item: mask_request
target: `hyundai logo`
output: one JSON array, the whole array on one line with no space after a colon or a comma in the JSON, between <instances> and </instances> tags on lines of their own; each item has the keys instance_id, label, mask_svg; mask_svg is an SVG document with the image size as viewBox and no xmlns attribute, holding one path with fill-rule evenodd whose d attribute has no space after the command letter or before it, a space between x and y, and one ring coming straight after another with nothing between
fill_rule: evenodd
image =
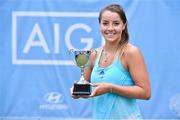
<instances>
[{"instance_id":1,"label":"hyundai logo","mask_svg":"<svg viewBox=\"0 0 180 120\"><path fill-rule=\"evenodd\" d=\"M64 99L63 95L57 92L50 92L46 94L45 94L44 98L46 102L53 104L62 103Z\"/></svg>"}]
</instances>

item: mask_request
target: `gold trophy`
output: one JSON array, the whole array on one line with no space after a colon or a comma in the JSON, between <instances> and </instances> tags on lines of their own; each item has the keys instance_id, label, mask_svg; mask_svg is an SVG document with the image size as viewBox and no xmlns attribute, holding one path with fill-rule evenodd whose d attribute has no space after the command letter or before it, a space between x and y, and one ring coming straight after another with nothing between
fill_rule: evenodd
<instances>
[{"instance_id":1,"label":"gold trophy","mask_svg":"<svg viewBox=\"0 0 180 120\"><path fill-rule=\"evenodd\" d=\"M76 65L80 68L81 72L81 75L80 80L74 83L73 91L73 95L90 95L91 93L91 88L90 83L86 80L85 80L84 76L84 72L85 68L89 65L90 59L90 55L92 52L92 50L85 50L87 51L83 50L85 51L75 50L71 49L70 52L72 55L73 53L74 60Z\"/></svg>"}]
</instances>

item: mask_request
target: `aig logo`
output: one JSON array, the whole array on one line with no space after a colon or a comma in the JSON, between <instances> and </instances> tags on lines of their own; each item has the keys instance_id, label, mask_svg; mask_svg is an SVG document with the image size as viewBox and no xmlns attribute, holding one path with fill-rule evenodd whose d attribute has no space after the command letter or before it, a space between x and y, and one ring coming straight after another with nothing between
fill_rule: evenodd
<instances>
[{"instance_id":1,"label":"aig logo","mask_svg":"<svg viewBox=\"0 0 180 120\"><path fill-rule=\"evenodd\" d=\"M40 12L32 11L34 12L22 11L13 11L12 14L12 64L23 64L46 65L73 65L72 59L69 59L67 50L72 49L89 49L98 47L102 45L104 41L100 36L99 31L97 17L98 19L98 13L94 12Z\"/></svg>"}]
</instances>

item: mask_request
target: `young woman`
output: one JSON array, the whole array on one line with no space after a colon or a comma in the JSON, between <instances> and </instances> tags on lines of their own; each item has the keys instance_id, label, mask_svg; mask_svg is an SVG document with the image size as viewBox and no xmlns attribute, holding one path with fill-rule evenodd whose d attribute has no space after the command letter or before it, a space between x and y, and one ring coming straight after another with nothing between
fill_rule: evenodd
<instances>
[{"instance_id":1,"label":"young woman","mask_svg":"<svg viewBox=\"0 0 180 120\"><path fill-rule=\"evenodd\" d=\"M136 99L143 99L148 100L151 94L150 83L143 56L139 49L133 45L128 42L129 38L127 26L127 20L124 12L121 6L116 4L112 4L107 6L100 11L99 17L99 21L101 32L105 39L105 43L103 47L97 49L97 53L92 54L89 67L85 70L85 79L91 81L93 90L91 96L84 96L85 98L92 97L93 105L93 118L98 119L141 119L142 117L136 101ZM79 97L71 95L75 98L79 98Z\"/></svg>"}]
</instances>

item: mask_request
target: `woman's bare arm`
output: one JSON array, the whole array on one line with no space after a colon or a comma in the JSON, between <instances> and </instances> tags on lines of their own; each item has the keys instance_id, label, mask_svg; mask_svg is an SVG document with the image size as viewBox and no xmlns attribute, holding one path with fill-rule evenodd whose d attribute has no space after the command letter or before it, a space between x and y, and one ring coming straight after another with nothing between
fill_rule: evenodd
<instances>
[{"instance_id":1,"label":"woman's bare arm","mask_svg":"<svg viewBox=\"0 0 180 120\"><path fill-rule=\"evenodd\" d=\"M123 57L125 57L122 59L126 62L124 62L127 66L129 68L127 68L130 73L133 80L134 80L135 84L134 86L122 86L113 84L105 83L94 84L93 86L96 87L96 88L92 96L97 96L103 94L107 92L111 92L124 96L131 98L145 99L149 99L151 95L150 83L148 73L146 69L146 67L143 56L138 48L135 47L130 45L126 50Z\"/></svg>"}]
</instances>

